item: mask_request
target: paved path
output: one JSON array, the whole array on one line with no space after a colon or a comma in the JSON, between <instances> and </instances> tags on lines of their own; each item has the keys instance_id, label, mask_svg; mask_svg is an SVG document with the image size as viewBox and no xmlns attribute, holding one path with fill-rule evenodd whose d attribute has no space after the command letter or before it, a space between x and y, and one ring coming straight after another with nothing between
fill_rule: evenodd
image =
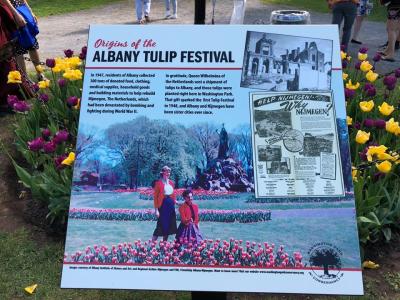
<instances>
[{"instance_id":1,"label":"paved path","mask_svg":"<svg viewBox=\"0 0 400 300\"><path fill-rule=\"evenodd\" d=\"M134 24L136 20L134 5L134 0L126 0L99 8L55 16L46 17L39 20L41 33L39 34L40 52L42 60L49 57L62 56L62 50L69 48L78 51L86 43L89 25L92 24ZM152 3L151 17L153 21L149 24L193 24L194 16L194 0L180 0L178 6L178 19L174 20L164 20L165 10L164 0L153 0ZM262 4L260 0L247 0L244 24L268 24L271 11L278 9L289 9L290 7L279 5L268 5ZM385 23L364 21L362 31L360 34L360 38L370 50L368 54L373 55L377 49L377 45L383 44L386 40L386 32ZM215 20L216 24L228 24L233 10L233 0L217 0L215 12ZM317 13L312 12L311 19L313 24L329 24L331 21L331 14ZM399 66L399 63L382 62L378 66L378 72L387 72L392 70ZM211 23L212 8L211 1L207 1L207 24ZM354 55L360 47L351 45L350 52ZM400 50L396 55L396 59L400 62ZM383 9L381 6L375 9Z\"/></svg>"}]
</instances>

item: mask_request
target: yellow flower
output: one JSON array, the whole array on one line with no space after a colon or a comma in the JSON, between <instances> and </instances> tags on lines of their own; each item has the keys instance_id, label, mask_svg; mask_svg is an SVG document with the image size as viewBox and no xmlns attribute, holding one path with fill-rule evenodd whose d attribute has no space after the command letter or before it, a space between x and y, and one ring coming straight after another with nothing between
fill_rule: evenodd
<instances>
[{"instance_id":1,"label":"yellow flower","mask_svg":"<svg viewBox=\"0 0 400 300\"><path fill-rule=\"evenodd\" d=\"M78 66L80 66L82 63L80 58L76 56L72 56L74 57L68 58L66 60L66 64L70 65L69 66L69 68L74 69Z\"/></svg>"},{"instance_id":2,"label":"yellow flower","mask_svg":"<svg viewBox=\"0 0 400 300\"><path fill-rule=\"evenodd\" d=\"M366 72L370 71L373 67L368 61L363 61L360 66L360 70L364 72Z\"/></svg>"},{"instance_id":3,"label":"yellow flower","mask_svg":"<svg viewBox=\"0 0 400 300\"><path fill-rule=\"evenodd\" d=\"M386 160L382 162L378 164L377 162L376 166L377 168L380 172L384 173L386 173L390 172L392 165L389 161Z\"/></svg>"},{"instance_id":4,"label":"yellow flower","mask_svg":"<svg viewBox=\"0 0 400 300\"><path fill-rule=\"evenodd\" d=\"M346 59L347 55L345 52L341 51L340 52L341 58L342 60Z\"/></svg>"},{"instance_id":5,"label":"yellow flower","mask_svg":"<svg viewBox=\"0 0 400 300\"><path fill-rule=\"evenodd\" d=\"M44 69L43 68L41 65L37 65L35 68L38 73L43 73Z\"/></svg>"},{"instance_id":6,"label":"yellow flower","mask_svg":"<svg viewBox=\"0 0 400 300\"><path fill-rule=\"evenodd\" d=\"M370 133L360 130L359 129L356 135L356 139L355 137L357 143L361 144L365 144L370 138Z\"/></svg>"},{"instance_id":7,"label":"yellow flower","mask_svg":"<svg viewBox=\"0 0 400 300\"><path fill-rule=\"evenodd\" d=\"M360 84L359 82L358 82L354 84L352 83L351 78L348 82L347 84L346 82L346 88L353 90L355 90L359 88Z\"/></svg>"},{"instance_id":8,"label":"yellow flower","mask_svg":"<svg viewBox=\"0 0 400 300\"><path fill-rule=\"evenodd\" d=\"M363 268L371 269L375 269L379 268L379 264L377 264L371 261L364 261L362 265Z\"/></svg>"},{"instance_id":9,"label":"yellow flower","mask_svg":"<svg viewBox=\"0 0 400 300\"><path fill-rule=\"evenodd\" d=\"M388 116L394 111L394 107L390 105L385 102L383 102L381 106L378 106L380 113L384 115L384 116Z\"/></svg>"},{"instance_id":10,"label":"yellow flower","mask_svg":"<svg viewBox=\"0 0 400 300\"><path fill-rule=\"evenodd\" d=\"M358 59L361 61L365 61L367 59L368 55L367 53L362 53L358 52Z\"/></svg>"},{"instance_id":11,"label":"yellow flower","mask_svg":"<svg viewBox=\"0 0 400 300\"><path fill-rule=\"evenodd\" d=\"M40 81L39 80L38 85L40 89L45 89L49 87L50 87L50 80L42 80L44 81Z\"/></svg>"},{"instance_id":12,"label":"yellow flower","mask_svg":"<svg viewBox=\"0 0 400 300\"><path fill-rule=\"evenodd\" d=\"M389 154L387 153L378 153L377 156L378 160L388 160L395 161L396 159Z\"/></svg>"},{"instance_id":13,"label":"yellow flower","mask_svg":"<svg viewBox=\"0 0 400 300\"><path fill-rule=\"evenodd\" d=\"M348 74L343 72L342 75L343 80L347 80L347 79L349 75Z\"/></svg>"},{"instance_id":14,"label":"yellow flower","mask_svg":"<svg viewBox=\"0 0 400 300\"><path fill-rule=\"evenodd\" d=\"M38 285L37 284L33 284L35 285L28 286L23 289L29 294L32 295L35 291Z\"/></svg>"},{"instance_id":15,"label":"yellow flower","mask_svg":"<svg viewBox=\"0 0 400 300\"><path fill-rule=\"evenodd\" d=\"M71 81L79 80L82 79L82 72L79 70L67 70L63 75L63 77Z\"/></svg>"},{"instance_id":16,"label":"yellow flower","mask_svg":"<svg viewBox=\"0 0 400 300\"><path fill-rule=\"evenodd\" d=\"M8 79L7 83L22 83L21 73L18 71L10 71L8 75Z\"/></svg>"},{"instance_id":17,"label":"yellow flower","mask_svg":"<svg viewBox=\"0 0 400 300\"><path fill-rule=\"evenodd\" d=\"M352 123L353 119L349 116L346 117L346 122L348 126L352 125Z\"/></svg>"},{"instance_id":18,"label":"yellow flower","mask_svg":"<svg viewBox=\"0 0 400 300\"><path fill-rule=\"evenodd\" d=\"M378 78L379 74L377 73L375 73L371 70L369 70L366 74L366 78L369 82L373 82Z\"/></svg>"},{"instance_id":19,"label":"yellow flower","mask_svg":"<svg viewBox=\"0 0 400 300\"><path fill-rule=\"evenodd\" d=\"M400 130L399 123L400 122L396 122L395 123L394 118L391 118L390 120L386 122L386 131L387 131L391 133L395 134Z\"/></svg>"},{"instance_id":20,"label":"yellow flower","mask_svg":"<svg viewBox=\"0 0 400 300\"><path fill-rule=\"evenodd\" d=\"M354 167L352 167L352 178L354 182L358 182L357 175L358 177L358 170Z\"/></svg>"},{"instance_id":21,"label":"yellow flower","mask_svg":"<svg viewBox=\"0 0 400 300\"><path fill-rule=\"evenodd\" d=\"M373 109L374 105L374 101L372 100L368 101L361 101L359 104L360 109L364 112L369 112Z\"/></svg>"},{"instance_id":22,"label":"yellow flower","mask_svg":"<svg viewBox=\"0 0 400 300\"><path fill-rule=\"evenodd\" d=\"M368 161L372 161L372 157L373 155L384 154L388 148L386 146L382 145L378 146L370 146L367 151L366 156L367 154L367 159Z\"/></svg>"},{"instance_id":23,"label":"yellow flower","mask_svg":"<svg viewBox=\"0 0 400 300\"><path fill-rule=\"evenodd\" d=\"M71 166L73 163L75 159L75 154L74 152L70 152L67 158L62 161L61 164L66 165L67 165Z\"/></svg>"}]
</instances>

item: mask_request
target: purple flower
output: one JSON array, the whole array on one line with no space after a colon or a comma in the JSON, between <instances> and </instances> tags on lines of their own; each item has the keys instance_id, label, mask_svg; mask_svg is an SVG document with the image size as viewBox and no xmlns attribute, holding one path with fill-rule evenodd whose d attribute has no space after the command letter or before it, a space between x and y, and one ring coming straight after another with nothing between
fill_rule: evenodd
<instances>
[{"instance_id":1,"label":"purple flower","mask_svg":"<svg viewBox=\"0 0 400 300\"><path fill-rule=\"evenodd\" d=\"M65 166L63 164L62 166L62 161L66 159L69 156L65 154L62 155L57 157L54 160L55 165L57 169L61 169Z\"/></svg>"},{"instance_id":2,"label":"purple flower","mask_svg":"<svg viewBox=\"0 0 400 300\"><path fill-rule=\"evenodd\" d=\"M346 88L345 89L345 95L346 99L352 99L350 98L354 97L355 93L355 90L350 89Z\"/></svg>"},{"instance_id":3,"label":"purple flower","mask_svg":"<svg viewBox=\"0 0 400 300\"><path fill-rule=\"evenodd\" d=\"M361 126L360 122L356 122L355 121L354 126L356 129L360 129L361 127Z\"/></svg>"},{"instance_id":4,"label":"purple flower","mask_svg":"<svg viewBox=\"0 0 400 300\"><path fill-rule=\"evenodd\" d=\"M367 90L366 93L369 97L372 97L376 95L376 90L375 86L373 86Z\"/></svg>"},{"instance_id":5,"label":"purple flower","mask_svg":"<svg viewBox=\"0 0 400 300\"><path fill-rule=\"evenodd\" d=\"M386 127L386 121L382 119L376 119L378 120L374 120L374 126L379 129L385 129Z\"/></svg>"},{"instance_id":6,"label":"purple flower","mask_svg":"<svg viewBox=\"0 0 400 300\"><path fill-rule=\"evenodd\" d=\"M74 51L70 49L66 49L65 51L64 49L64 53L67 58L68 58L72 57L74 52L72 52Z\"/></svg>"},{"instance_id":7,"label":"purple flower","mask_svg":"<svg viewBox=\"0 0 400 300\"><path fill-rule=\"evenodd\" d=\"M395 89L396 85L395 82L394 84L388 85L386 86L387 90L389 90L390 91Z\"/></svg>"},{"instance_id":8,"label":"purple flower","mask_svg":"<svg viewBox=\"0 0 400 300\"><path fill-rule=\"evenodd\" d=\"M375 62L379 62L380 61L382 57L381 54L377 53L376 53L373 58L374 63Z\"/></svg>"},{"instance_id":9,"label":"purple flower","mask_svg":"<svg viewBox=\"0 0 400 300\"><path fill-rule=\"evenodd\" d=\"M355 69L360 70L361 62L362 61L358 61L355 65Z\"/></svg>"},{"instance_id":10,"label":"purple flower","mask_svg":"<svg viewBox=\"0 0 400 300\"><path fill-rule=\"evenodd\" d=\"M68 81L63 78L62 78L58 80L58 84L60 88L62 88L66 86L67 82Z\"/></svg>"},{"instance_id":11,"label":"purple flower","mask_svg":"<svg viewBox=\"0 0 400 300\"><path fill-rule=\"evenodd\" d=\"M400 78L400 68L399 68L395 70L395 76L396 78Z\"/></svg>"},{"instance_id":12,"label":"purple flower","mask_svg":"<svg viewBox=\"0 0 400 300\"><path fill-rule=\"evenodd\" d=\"M368 52L368 48L364 47L362 47L359 49L359 53L360 53L364 54Z\"/></svg>"},{"instance_id":13,"label":"purple flower","mask_svg":"<svg viewBox=\"0 0 400 300\"><path fill-rule=\"evenodd\" d=\"M44 141L42 137L39 137L27 143L28 145L28 149L34 152L40 151L43 147L44 145Z\"/></svg>"},{"instance_id":14,"label":"purple flower","mask_svg":"<svg viewBox=\"0 0 400 300\"><path fill-rule=\"evenodd\" d=\"M45 143L43 146L43 148L44 152L50 154L48 153L53 153L56 149L57 145L52 141L51 142Z\"/></svg>"},{"instance_id":15,"label":"purple flower","mask_svg":"<svg viewBox=\"0 0 400 300\"><path fill-rule=\"evenodd\" d=\"M33 83L32 86L33 91L35 92L39 91L39 85L37 83Z\"/></svg>"},{"instance_id":16,"label":"purple flower","mask_svg":"<svg viewBox=\"0 0 400 300\"><path fill-rule=\"evenodd\" d=\"M50 68L54 68L56 64L56 63L55 59L46 59L46 66Z\"/></svg>"},{"instance_id":17,"label":"purple flower","mask_svg":"<svg viewBox=\"0 0 400 300\"><path fill-rule=\"evenodd\" d=\"M396 77L392 75L389 75L384 77L383 82L387 87L390 86L394 86L396 83L397 79Z\"/></svg>"},{"instance_id":18,"label":"purple flower","mask_svg":"<svg viewBox=\"0 0 400 300\"><path fill-rule=\"evenodd\" d=\"M363 122L363 126L370 128L374 126L375 124L374 120L372 119L367 118L367 120L366 118Z\"/></svg>"},{"instance_id":19,"label":"purple flower","mask_svg":"<svg viewBox=\"0 0 400 300\"><path fill-rule=\"evenodd\" d=\"M341 45L340 48L341 51L345 51L347 47L345 46L347 45Z\"/></svg>"},{"instance_id":20,"label":"purple flower","mask_svg":"<svg viewBox=\"0 0 400 300\"><path fill-rule=\"evenodd\" d=\"M364 148L362 152L359 152L360 159L364 161L367 161L367 153L369 146L368 146Z\"/></svg>"},{"instance_id":21,"label":"purple flower","mask_svg":"<svg viewBox=\"0 0 400 300\"><path fill-rule=\"evenodd\" d=\"M64 130L60 130L62 131L58 131L55 135L53 139L53 141L57 144L61 144L63 142L67 141L69 137L69 135L68 131Z\"/></svg>"},{"instance_id":22,"label":"purple flower","mask_svg":"<svg viewBox=\"0 0 400 300\"><path fill-rule=\"evenodd\" d=\"M79 100L78 97L74 96L72 96L67 99L67 103L69 107L72 107L77 105Z\"/></svg>"},{"instance_id":23,"label":"purple flower","mask_svg":"<svg viewBox=\"0 0 400 300\"><path fill-rule=\"evenodd\" d=\"M365 82L364 89L363 87L364 91L366 91L371 88L375 86L371 83L367 82L366 84Z\"/></svg>"},{"instance_id":24,"label":"purple flower","mask_svg":"<svg viewBox=\"0 0 400 300\"><path fill-rule=\"evenodd\" d=\"M348 63L347 60L342 60L342 67L343 69L347 68Z\"/></svg>"},{"instance_id":25,"label":"purple flower","mask_svg":"<svg viewBox=\"0 0 400 300\"><path fill-rule=\"evenodd\" d=\"M48 95L44 93L45 94L39 94L39 97L38 97L41 102L46 103L49 101L49 97Z\"/></svg>"},{"instance_id":26,"label":"purple flower","mask_svg":"<svg viewBox=\"0 0 400 300\"><path fill-rule=\"evenodd\" d=\"M86 55L87 53L87 46L83 46L85 47L82 47L81 52L82 53Z\"/></svg>"},{"instance_id":27,"label":"purple flower","mask_svg":"<svg viewBox=\"0 0 400 300\"><path fill-rule=\"evenodd\" d=\"M18 112L25 112L30 110L30 105L29 105L24 101L18 101L13 104L13 109Z\"/></svg>"},{"instance_id":28,"label":"purple flower","mask_svg":"<svg viewBox=\"0 0 400 300\"><path fill-rule=\"evenodd\" d=\"M86 54L81 53L80 52L79 57L81 60L85 60L86 58Z\"/></svg>"},{"instance_id":29,"label":"purple flower","mask_svg":"<svg viewBox=\"0 0 400 300\"><path fill-rule=\"evenodd\" d=\"M50 129L46 128L42 130L42 137L45 139L49 138L51 136L51 132Z\"/></svg>"},{"instance_id":30,"label":"purple flower","mask_svg":"<svg viewBox=\"0 0 400 300\"><path fill-rule=\"evenodd\" d=\"M14 95L8 95L7 98L7 102L10 107L13 107L15 103L19 101L18 97Z\"/></svg>"},{"instance_id":31,"label":"purple flower","mask_svg":"<svg viewBox=\"0 0 400 300\"><path fill-rule=\"evenodd\" d=\"M84 60L86 59L87 51L87 46L83 46L85 47L82 47L81 52L79 56L80 59Z\"/></svg>"}]
</instances>

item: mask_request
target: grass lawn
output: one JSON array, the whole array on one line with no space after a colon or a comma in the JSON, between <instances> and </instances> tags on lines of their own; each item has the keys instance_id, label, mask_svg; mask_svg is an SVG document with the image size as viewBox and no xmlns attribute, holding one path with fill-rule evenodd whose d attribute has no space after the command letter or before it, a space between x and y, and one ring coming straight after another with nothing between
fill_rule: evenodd
<instances>
[{"instance_id":1,"label":"grass lawn","mask_svg":"<svg viewBox=\"0 0 400 300\"><path fill-rule=\"evenodd\" d=\"M86 1L78 0L30 0L29 3L33 11L37 16L42 17L73 12L92 8L97 6L106 5L115 2L120 2L123 0L84 0ZM132 13L134 9L132 6Z\"/></svg>"},{"instance_id":2,"label":"grass lawn","mask_svg":"<svg viewBox=\"0 0 400 300\"><path fill-rule=\"evenodd\" d=\"M296 8L305 10L318 12L329 13L330 11L327 6L327 2L323 0L310 0L306 1L302 0L260 0L265 4L284 5L291 6ZM368 20L373 21L379 21L383 22L386 21L386 8L380 4L378 0L373 0L374 7L371 14L368 18Z\"/></svg>"},{"instance_id":3,"label":"grass lawn","mask_svg":"<svg viewBox=\"0 0 400 300\"><path fill-rule=\"evenodd\" d=\"M19 230L13 234L0 232L0 299L19 299L23 298L30 299L135 299L190 299L190 293L176 292L131 291L93 290L64 289L60 289L61 272L64 247L64 243L59 243L49 242L47 246L43 244L39 245L31 239L27 232L23 230ZM24 290L25 287L34 284L38 284L36 292L33 296L28 295Z\"/></svg>"}]
</instances>

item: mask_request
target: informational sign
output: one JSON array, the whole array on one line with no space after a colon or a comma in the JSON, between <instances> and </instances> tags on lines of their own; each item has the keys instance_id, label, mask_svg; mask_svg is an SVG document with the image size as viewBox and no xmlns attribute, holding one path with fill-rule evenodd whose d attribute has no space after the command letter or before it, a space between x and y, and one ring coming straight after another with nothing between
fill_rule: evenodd
<instances>
[{"instance_id":1,"label":"informational sign","mask_svg":"<svg viewBox=\"0 0 400 300\"><path fill-rule=\"evenodd\" d=\"M363 291L355 211L337 25L264 26L113 26L97 25L90 28L79 128L61 286L67 288L133 289L332 294L361 295Z\"/></svg>"}]
</instances>

